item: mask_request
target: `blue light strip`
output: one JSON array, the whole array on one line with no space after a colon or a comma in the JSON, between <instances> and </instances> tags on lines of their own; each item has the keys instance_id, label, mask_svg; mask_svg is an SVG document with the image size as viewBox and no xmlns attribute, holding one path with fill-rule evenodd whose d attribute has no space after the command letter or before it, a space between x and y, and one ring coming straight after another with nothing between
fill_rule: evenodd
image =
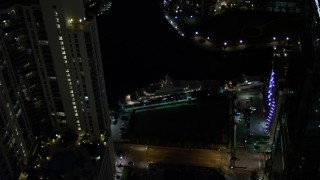
<instances>
[{"instance_id":1,"label":"blue light strip","mask_svg":"<svg viewBox=\"0 0 320 180\"><path fill-rule=\"evenodd\" d=\"M319 1L317 0L315 0L315 2L318 14L318 17L320 17L320 8Z\"/></svg>"},{"instance_id":2,"label":"blue light strip","mask_svg":"<svg viewBox=\"0 0 320 180\"><path fill-rule=\"evenodd\" d=\"M275 100L274 93L273 95L275 85L274 78L274 74L275 74L273 69L272 69L269 82L268 93L268 101L269 111L266 121L266 132L268 132L272 121L273 119L274 114L275 110Z\"/></svg>"}]
</instances>

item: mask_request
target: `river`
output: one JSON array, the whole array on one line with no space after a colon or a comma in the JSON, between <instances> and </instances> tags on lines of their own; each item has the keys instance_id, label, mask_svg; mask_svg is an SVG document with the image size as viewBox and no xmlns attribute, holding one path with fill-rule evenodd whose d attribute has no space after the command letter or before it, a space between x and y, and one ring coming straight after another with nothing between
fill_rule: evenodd
<instances>
[{"instance_id":1,"label":"river","mask_svg":"<svg viewBox=\"0 0 320 180\"><path fill-rule=\"evenodd\" d=\"M238 78L244 73L248 75L268 75L271 65L270 60L272 56L271 49L247 50L240 53L236 53L225 55L207 51L199 48L190 43L180 36L170 24L164 18L160 0L150 0L130 1L118 0L113 2L111 10L102 16L98 17L98 25L101 48L109 106L113 106L120 98L129 93L150 83L158 82L168 74L172 79L191 80L219 80L223 83L231 79Z\"/></svg>"}]
</instances>

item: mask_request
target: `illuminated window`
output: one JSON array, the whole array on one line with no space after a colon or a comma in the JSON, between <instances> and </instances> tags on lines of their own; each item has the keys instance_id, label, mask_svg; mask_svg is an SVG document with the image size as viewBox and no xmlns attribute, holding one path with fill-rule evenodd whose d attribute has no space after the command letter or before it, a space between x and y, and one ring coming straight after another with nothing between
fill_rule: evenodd
<instances>
[{"instance_id":1,"label":"illuminated window","mask_svg":"<svg viewBox=\"0 0 320 180\"><path fill-rule=\"evenodd\" d=\"M76 109L76 106L73 106L73 109Z\"/></svg>"},{"instance_id":2,"label":"illuminated window","mask_svg":"<svg viewBox=\"0 0 320 180\"><path fill-rule=\"evenodd\" d=\"M65 113L63 112L57 112L57 115L60 116L65 116Z\"/></svg>"},{"instance_id":3,"label":"illuminated window","mask_svg":"<svg viewBox=\"0 0 320 180\"><path fill-rule=\"evenodd\" d=\"M63 41L60 41L60 45L64 45Z\"/></svg>"},{"instance_id":4,"label":"illuminated window","mask_svg":"<svg viewBox=\"0 0 320 180\"><path fill-rule=\"evenodd\" d=\"M48 45L48 41L44 40L40 40L37 42L41 45Z\"/></svg>"},{"instance_id":5,"label":"illuminated window","mask_svg":"<svg viewBox=\"0 0 320 180\"><path fill-rule=\"evenodd\" d=\"M63 37L61 36L59 36L59 40L63 40Z\"/></svg>"},{"instance_id":6,"label":"illuminated window","mask_svg":"<svg viewBox=\"0 0 320 180\"><path fill-rule=\"evenodd\" d=\"M56 22L59 22L59 18L56 18Z\"/></svg>"},{"instance_id":7,"label":"illuminated window","mask_svg":"<svg viewBox=\"0 0 320 180\"><path fill-rule=\"evenodd\" d=\"M32 76L33 74L33 72L30 72L26 74L27 79L28 78Z\"/></svg>"},{"instance_id":8,"label":"illuminated window","mask_svg":"<svg viewBox=\"0 0 320 180\"><path fill-rule=\"evenodd\" d=\"M63 45L61 48L62 51L66 49L65 48Z\"/></svg>"},{"instance_id":9,"label":"illuminated window","mask_svg":"<svg viewBox=\"0 0 320 180\"><path fill-rule=\"evenodd\" d=\"M67 58L64 54L63 59L67 59Z\"/></svg>"}]
</instances>

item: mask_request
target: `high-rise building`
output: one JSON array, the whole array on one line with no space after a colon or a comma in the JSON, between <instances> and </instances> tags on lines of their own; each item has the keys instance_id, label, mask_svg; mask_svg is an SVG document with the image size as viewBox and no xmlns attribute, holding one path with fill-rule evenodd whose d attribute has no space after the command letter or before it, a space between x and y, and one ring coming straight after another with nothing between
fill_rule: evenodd
<instances>
[{"instance_id":1,"label":"high-rise building","mask_svg":"<svg viewBox=\"0 0 320 180\"><path fill-rule=\"evenodd\" d=\"M283 104L277 107L279 112L279 116L276 120L275 128L275 132L272 149L272 155L269 163L270 179L320 179L320 130L319 97L320 91L319 82L320 78L319 53L319 20L320 22L319 0L313 1L304 1L303 12L301 18L301 28L299 45L301 44L300 50L295 52L295 53L288 64L279 66L279 67L288 69L283 82L278 76L278 85L282 82L284 84L283 88L278 88L278 92L282 92L284 99ZM278 72L277 75L282 74ZM278 64L280 64L278 58Z\"/></svg>"},{"instance_id":2,"label":"high-rise building","mask_svg":"<svg viewBox=\"0 0 320 180\"><path fill-rule=\"evenodd\" d=\"M92 13L87 14L82 0L54 0L13 0L6 1L0 0L0 101L0 164L1 168L0 179L15 179L23 166L27 161L29 156L35 152L37 146L36 139L54 130L63 131L69 128L81 136L87 133L92 141L99 141L102 136L107 145L106 152L103 158L106 162L100 163L106 167L97 176L113 178L113 150L112 141L109 137L110 129L107 101L96 20Z\"/></svg>"}]
</instances>

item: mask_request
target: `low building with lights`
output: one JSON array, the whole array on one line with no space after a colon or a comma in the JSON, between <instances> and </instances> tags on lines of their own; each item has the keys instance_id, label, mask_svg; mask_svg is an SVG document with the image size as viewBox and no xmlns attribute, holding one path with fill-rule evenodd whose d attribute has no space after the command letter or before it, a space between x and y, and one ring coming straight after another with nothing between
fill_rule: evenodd
<instances>
[{"instance_id":1,"label":"low building with lights","mask_svg":"<svg viewBox=\"0 0 320 180\"><path fill-rule=\"evenodd\" d=\"M213 2L215 1L209 0L179 0L179 5L181 6L181 10L184 12L190 13L190 15L199 16L205 15L205 14L209 13L214 3Z\"/></svg>"}]
</instances>

